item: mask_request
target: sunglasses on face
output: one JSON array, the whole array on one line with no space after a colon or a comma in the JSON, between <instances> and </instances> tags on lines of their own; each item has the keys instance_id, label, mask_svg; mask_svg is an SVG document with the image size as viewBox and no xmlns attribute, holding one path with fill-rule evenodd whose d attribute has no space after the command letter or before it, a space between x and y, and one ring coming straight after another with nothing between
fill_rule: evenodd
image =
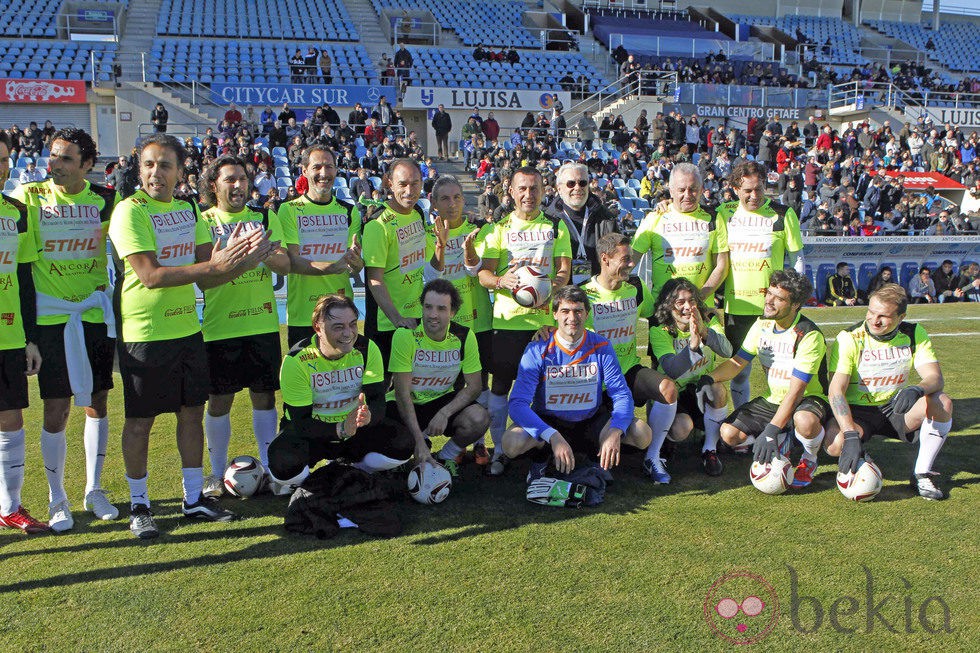
<instances>
[{"instance_id":1,"label":"sunglasses on face","mask_svg":"<svg viewBox=\"0 0 980 653\"><path fill-rule=\"evenodd\" d=\"M569 180L565 182L566 187L570 189L574 188L577 186L584 188L589 185L589 180Z\"/></svg>"}]
</instances>

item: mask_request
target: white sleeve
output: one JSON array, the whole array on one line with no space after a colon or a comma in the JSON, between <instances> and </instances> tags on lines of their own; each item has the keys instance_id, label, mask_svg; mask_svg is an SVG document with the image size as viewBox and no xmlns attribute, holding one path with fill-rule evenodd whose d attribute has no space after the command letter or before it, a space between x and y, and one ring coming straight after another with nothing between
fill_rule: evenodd
<instances>
[{"instance_id":1,"label":"white sleeve","mask_svg":"<svg viewBox=\"0 0 980 653\"><path fill-rule=\"evenodd\" d=\"M800 250L796 252L790 252L789 256L792 262L792 266L800 275L805 274L805 263L803 254L803 250Z\"/></svg>"}]
</instances>

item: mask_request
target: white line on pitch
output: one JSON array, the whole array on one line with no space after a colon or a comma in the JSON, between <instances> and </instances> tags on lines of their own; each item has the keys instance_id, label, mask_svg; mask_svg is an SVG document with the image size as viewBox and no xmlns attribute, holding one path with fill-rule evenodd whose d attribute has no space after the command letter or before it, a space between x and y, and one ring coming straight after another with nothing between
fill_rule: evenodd
<instances>
[{"instance_id":1,"label":"white line on pitch","mask_svg":"<svg viewBox=\"0 0 980 653\"><path fill-rule=\"evenodd\" d=\"M943 318L935 317L914 318L907 320L913 322L949 321L952 320L980 320L980 316L966 316L964 317L945 317ZM820 326L845 325L853 324L862 320L858 317L857 319L844 321L826 321L813 320Z\"/></svg>"}]
</instances>

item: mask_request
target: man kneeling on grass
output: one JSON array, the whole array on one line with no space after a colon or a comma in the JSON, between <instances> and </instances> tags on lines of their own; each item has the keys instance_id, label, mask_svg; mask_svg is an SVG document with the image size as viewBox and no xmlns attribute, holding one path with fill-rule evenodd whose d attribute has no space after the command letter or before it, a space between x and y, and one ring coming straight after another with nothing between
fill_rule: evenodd
<instances>
[{"instance_id":1,"label":"man kneeling on grass","mask_svg":"<svg viewBox=\"0 0 980 653\"><path fill-rule=\"evenodd\" d=\"M322 460L343 460L368 473L393 469L408 461L412 453L412 437L385 415L385 397L384 374L380 351L375 343L358 333L358 311L350 297L335 294L320 297L313 314L314 337L298 342L284 359L280 373L280 383L284 407L280 433L269 447L269 470L275 482L288 487L297 486L309 475L310 469Z\"/></svg>"},{"instance_id":2,"label":"man kneeling on grass","mask_svg":"<svg viewBox=\"0 0 980 653\"><path fill-rule=\"evenodd\" d=\"M559 474L570 474L576 467L576 453L589 458L590 464L607 471L619 464L621 444L626 444L642 450L651 442L651 430L647 423L634 417L634 402L614 350L608 340L584 328L591 303L584 291L576 286L563 286L553 296L553 310L557 328L549 337L531 342L524 351L509 402L509 411L515 426L505 433L503 447L510 459L530 451L532 460L527 479L529 485L543 476L552 457Z\"/></svg>"},{"instance_id":3,"label":"man kneeling on grass","mask_svg":"<svg viewBox=\"0 0 980 653\"><path fill-rule=\"evenodd\" d=\"M394 389L388 393L388 412L401 418L402 429L412 436L415 444L415 459L418 464L431 461L431 437L444 434L450 438L435 456L456 478L465 448L483 438L489 425L489 415L484 407L476 403L482 388L480 355L476 338L472 330L451 321L462 304L460 293L452 283L445 279L434 279L425 285L420 300L423 314L421 324L413 329L398 328L393 337L389 370L393 376Z\"/></svg>"}]
</instances>

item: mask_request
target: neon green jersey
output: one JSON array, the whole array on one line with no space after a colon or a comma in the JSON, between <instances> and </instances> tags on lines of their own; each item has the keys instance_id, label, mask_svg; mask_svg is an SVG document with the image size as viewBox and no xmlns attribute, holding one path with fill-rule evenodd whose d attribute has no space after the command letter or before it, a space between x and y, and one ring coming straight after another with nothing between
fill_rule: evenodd
<instances>
[{"instance_id":1,"label":"neon green jersey","mask_svg":"<svg viewBox=\"0 0 980 653\"><path fill-rule=\"evenodd\" d=\"M560 220L552 220L540 212L530 221L520 219L512 212L499 222L485 226L478 239L482 258L498 260L495 275L503 276L511 267L534 266L554 280L557 272L557 261L558 257L571 258L570 236L566 225ZM507 330L535 330L541 326L553 324L553 317L549 304L539 308L523 307L516 302L508 289L494 290L493 328Z\"/></svg>"},{"instance_id":2,"label":"neon green jersey","mask_svg":"<svg viewBox=\"0 0 980 653\"><path fill-rule=\"evenodd\" d=\"M676 354L688 347L691 333L679 331L676 336L672 335L665 326L660 326L651 329L649 335L649 345L652 357L658 361L665 356ZM700 357L695 361L691 368L674 380L681 389L696 381L702 376L709 374L723 361L711 348L702 345ZM724 327L714 314L708 322L708 328L724 338ZM658 363L658 371L665 373L663 366Z\"/></svg>"},{"instance_id":3,"label":"neon green jersey","mask_svg":"<svg viewBox=\"0 0 980 653\"><path fill-rule=\"evenodd\" d=\"M422 324L413 329L398 328L393 335L389 372L412 372L412 399L415 404L424 405L453 391L460 374L469 374L482 371L478 347L474 333L471 329L452 323L443 341L435 341L428 337ZM392 401L396 400L395 391L391 390L385 399Z\"/></svg>"},{"instance_id":4,"label":"neon green jersey","mask_svg":"<svg viewBox=\"0 0 980 653\"><path fill-rule=\"evenodd\" d=\"M817 396L826 399L827 386L826 341L816 324L799 312L792 326L785 330L780 331L774 320L759 318L749 330L737 355L747 361L758 355L766 377L768 393L764 398L769 402L778 406L789 391L792 378L797 378L807 383L803 396Z\"/></svg>"},{"instance_id":5,"label":"neon green jersey","mask_svg":"<svg viewBox=\"0 0 980 653\"><path fill-rule=\"evenodd\" d=\"M888 403L895 394L909 385L911 370L925 364L938 362L931 344L931 340L923 327L917 323L902 322L889 341L882 342L869 333L864 322L840 332L831 347L829 357L829 366L832 372L847 374L851 377L845 396L849 404L867 406L878 406Z\"/></svg>"},{"instance_id":6,"label":"neon green jersey","mask_svg":"<svg viewBox=\"0 0 980 653\"><path fill-rule=\"evenodd\" d=\"M424 284L423 276L424 272L426 241L426 230L421 212L415 209L408 214L399 213L386 204L384 210L364 226L363 256L366 267L374 267L383 269L383 280L395 307L402 317L421 319L421 307L419 300ZM378 331L394 331L394 326L382 310L374 304L368 288L368 313L365 323Z\"/></svg>"},{"instance_id":7,"label":"neon green jersey","mask_svg":"<svg viewBox=\"0 0 980 653\"><path fill-rule=\"evenodd\" d=\"M764 306L764 294L773 271L784 268L784 260L786 252L797 252L803 248L798 219L793 209L768 200L756 212L750 212L743 209L737 201L725 203L718 207L717 218L727 224L727 236L731 260L729 273L725 283L725 309L727 313L739 315L762 315Z\"/></svg>"},{"instance_id":8,"label":"neon green jersey","mask_svg":"<svg viewBox=\"0 0 980 653\"><path fill-rule=\"evenodd\" d=\"M282 229L283 241L286 246L296 245L301 256L313 262L332 264L341 259L361 232L361 215L354 204L340 200L333 196L329 203L317 203L305 195L280 205L277 213ZM345 273L319 276L292 274L287 275L287 325L309 327L314 306L321 295L338 293L353 298L353 293L350 275Z\"/></svg>"},{"instance_id":9,"label":"neon green jersey","mask_svg":"<svg viewBox=\"0 0 980 653\"><path fill-rule=\"evenodd\" d=\"M114 190L85 181L85 188L77 194L63 193L51 179L22 185L11 194L30 206L37 207L36 220L31 229L36 239L39 256L31 270L37 292L72 302L82 302L95 291L106 289L109 283L107 265L106 240L112 210L120 198ZM45 325L67 323L68 315L38 315L38 324ZM102 309L92 308L82 314L83 322L104 323Z\"/></svg>"},{"instance_id":10,"label":"neon green jersey","mask_svg":"<svg viewBox=\"0 0 980 653\"><path fill-rule=\"evenodd\" d=\"M274 294L272 272L264 263L221 286L204 290L203 335L205 342L268 333L278 333L279 321ZM212 241L221 241L224 245L238 223L244 223L249 230L256 229L268 230L272 241L282 241L282 236L278 218L275 211L245 207L242 211L232 214L212 208L204 212L201 218L210 231Z\"/></svg>"},{"instance_id":11,"label":"neon green jersey","mask_svg":"<svg viewBox=\"0 0 980 653\"><path fill-rule=\"evenodd\" d=\"M655 210L648 213L639 226L633 238L632 249L644 253L650 252L651 268L651 282L654 298L669 278L686 277L699 289L703 287L714 268L714 260L718 254L729 250L726 223L699 206L693 213L682 213L672 208L663 213Z\"/></svg>"},{"instance_id":12,"label":"neon green jersey","mask_svg":"<svg viewBox=\"0 0 980 653\"><path fill-rule=\"evenodd\" d=\"M462 304L453 321L459 324L470 328L479 333L492 329L492 308L488 290L481 286L477 277L472 276L467 272L464 261L465 255L463 244L467 235L480 228L464 220L460 226L449 230L448 239L444 256L445 265L441 277L450 281L460 293ZM427 230L426 261L430 260L434 252L436 237L431 227Z\"/></svg>"},{"instance_id":13,"label":"neon green jersey","mask_svg":"<svg viewBox=\"0 0 980 653\"><path fill-rule=\"evenodd\" d=\"M144 286L126 258L130 255L140 253L154 253L160 266L175 267L191 265L196 262L195 246L211 243L207 225L200 218L196 205L176 199L166 203L154 200L141 190L117 204L110 223L109 234L117 255L124 261L124 274L121 282L120 316L122 320L122 338L124 342L147 342L178 339L199 332L200 326L196 309L196 297L193 284L164 288L150 289Z\"/></svg>"},{"instance_id":14,"label":"neon green jersey","mask_svg":"<svg viewBox=\"0 0 980 653\"><path fill-rule=\"evenodd\" d=\"M341 422L358 404L358 399L364 385L383 382L384 372L380 351L375 343L360 335L352 351L338 359L332 360L325 358L320 351L318 337L314 335L306 347L289 352L283 360L280 372L280 384L283 403L294 407L312 407L312 415L314 419L330 423ZM287 408L284 415L285 419L292 419Z\"/></svg>"},{"instance_id":15,"label":"neon green jersey","mask_svg":"<svg viewBox=\"0 0 980 653\"><path fill-rule=\"evenodd\" d=\"M601 286L595 276L579 285L590 299L591 309L586 319L585 327L608 340L612 344L624 373L641 362L637 352L636 328L639 318L649 318L655 312L655 300L649 288L638 277L632 277L616 290L609 290Z\"/></svg>"},{"instance_id":16,"label":"neon green jersey","mask_svg":"<svg viewBox=\"0 0 980 653\"><path fill-rule=\"evenodd\" d=\"M31 215L37 211L14 198L0 194L0 350L23 349L26 344L17 269L19 264L37 261L38 252L30 226L34 220Z\"/></svg>"}]
</instances>

